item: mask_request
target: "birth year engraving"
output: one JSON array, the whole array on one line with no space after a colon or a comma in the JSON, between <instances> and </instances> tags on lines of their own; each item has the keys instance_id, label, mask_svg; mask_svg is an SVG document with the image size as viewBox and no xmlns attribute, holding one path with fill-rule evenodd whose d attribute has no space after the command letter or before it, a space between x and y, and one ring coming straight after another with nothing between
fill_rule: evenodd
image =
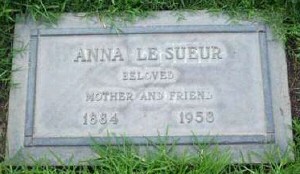
<instances>
[{"instance_id":1,"label":"birth year engraving","mask_svg":"<svg viewBox=\"0 0 300 174\"><path fill-rule=\"evenodd\" d=\"M117 112L110 113L104 112L86 112L83 117L83 125L99 125L114 124L118 124L119 120L118 117Z\"/></svg>"},{"instance_id":2,"label":"birth year engraving","mask_svg":"<svg viewBox=\"0 0 300 174\"><path fill-rule=\"evenodd\" d=\"M214 112L210 111L202 112L204 111L181 111L179 114L180 120L180 124L184 124L199 123L213 123L215 119L215 117Z\"/></svg>"}]
</instances>

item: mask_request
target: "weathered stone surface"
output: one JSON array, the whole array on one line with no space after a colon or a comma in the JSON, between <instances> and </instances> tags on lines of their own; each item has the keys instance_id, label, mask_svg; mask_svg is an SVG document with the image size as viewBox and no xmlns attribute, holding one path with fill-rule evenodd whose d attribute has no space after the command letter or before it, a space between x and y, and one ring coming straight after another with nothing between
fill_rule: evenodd
<instances>
[{"instance_id":1,"label":"weathered stone surface","mask_svg":"<svg viewBox=\"0 0 300 174\"><path fill-rule=\"evenodd\" d=\"M113 143L118 144L123 135L142 148L148 141L157 142L158 136L168 134L170 143L176 139L180 149L190 148L195 138L203 142L212 140L223 148L229 147L234 157L234 161L241 161L241 154L245 155L251 152L262 153L277 145L285 152L292 137L290 128L291 120L284 51L280 43L273 38L268 28L263 24L241 21L237 24L230 24L226 16L213 17L203 11L191 14L186 13L186 20L179 21L169 12L158 12L156 17L140 20L133 24L119 24L119 28L107 28L95 18L88 19L70 14L64 15L57 25L51 28L35 24L29 20L17 23L16 30L15 49L27 44L26 50L14 59L14 67L19 69L13 73L13 81L19 85L11 89L8 136L8 158L14 157L19 150L36 158L49 154L50 149L66 160L74 154L76 162L85 159L92 158L93 154L89 148L91 136L101 144L105 144L114 136ZM260 158L252 158L252 162L259 162Z\"/></svg>"}]
</instances>

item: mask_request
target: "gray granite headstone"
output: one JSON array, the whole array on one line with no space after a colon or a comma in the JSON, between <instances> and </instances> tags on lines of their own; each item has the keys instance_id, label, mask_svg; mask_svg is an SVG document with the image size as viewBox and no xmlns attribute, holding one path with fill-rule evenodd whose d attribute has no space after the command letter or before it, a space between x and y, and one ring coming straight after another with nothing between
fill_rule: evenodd
<instances>
[{"instance_id":1,"label":"gray granite headstone","mask_svg":"<svg viewBox=\"0 0 300 174\"><path fill-rule=\"evenodd\" d=\"M252 152L262 154L275 146L280 148L282 152L288 149L288 143L293 137L290 129L291 119L284 48L272 35L268 27L263 24L244 21L232 24L226 16L215 17L201 11L196 13L185 13L185 20L179 20L170 12L158 12L155 17L139 20L132 24L117 23L117 28L108 28L96 18L84 18L80 15L65 14L54 27L39 25L30 20L21 20L16 24L14 48L26 47L25 51L15 57L12 67L19 70L13 72L13 82L18 84L11 89L10 97L7 158L12 158L21 153L38 159L46 156L50 159L54 159L53 152L66 161L74 155L74 162L94 158L89 146L93 137L99 144L111 143L115 144L122 143L123 136L142 149L146 143L158 143L159 136L168 136L167 143L172 144L175 140L179 149L190 149L195 141L210 143L231 151L235 162L240 162ZM258 157L254 157L247 162L258 162L262 160Z\"/></svg>"}]
</instances>

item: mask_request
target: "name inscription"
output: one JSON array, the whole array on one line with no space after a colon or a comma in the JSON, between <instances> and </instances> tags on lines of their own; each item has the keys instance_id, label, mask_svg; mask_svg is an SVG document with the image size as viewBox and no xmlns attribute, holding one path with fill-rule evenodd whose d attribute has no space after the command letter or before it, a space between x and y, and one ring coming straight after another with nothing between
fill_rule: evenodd
<instances>
[{"instance_id":1,"label":"name inscription","mask_svg":"<svg viewBox=\"0 0 300 174\"><path fill-rule=\"evenodd\" d=\"M133 57L135 61L141 61L143 62L148 61L152 62L154 61L165 62L169 62L176 63L177 61L194 62L200 63L202 59L223 59L222 54L222 50L217 46L204 46L192 45L194 46L189 46L167 47L163 49L158 47L144 48L133 48L129 50L128 49L122 50L119 48L80 48L77 53L75 58L72 60L75 62L86 62L84 63L93 62L120 62L129 61L128 52L133 52Z\"/></svg>"}]
</instances>

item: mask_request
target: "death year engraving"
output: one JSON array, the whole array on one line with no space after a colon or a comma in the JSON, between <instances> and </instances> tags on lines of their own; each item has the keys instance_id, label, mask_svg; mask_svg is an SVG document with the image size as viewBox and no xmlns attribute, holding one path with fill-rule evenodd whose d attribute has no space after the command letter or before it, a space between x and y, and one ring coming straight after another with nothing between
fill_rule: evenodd
<instances>
[{"instance_id":1,"label":"death year engraving","mask_svg":"<svg viewBox=\"0 0 300 174\"><path fill-rule=\"evenodd\" d=\"M213 123L215 120L215 116L213 111L180 111L179 114L180 120L180 124L184 124L199 123Z\"/></svg>"}]
</instances>

